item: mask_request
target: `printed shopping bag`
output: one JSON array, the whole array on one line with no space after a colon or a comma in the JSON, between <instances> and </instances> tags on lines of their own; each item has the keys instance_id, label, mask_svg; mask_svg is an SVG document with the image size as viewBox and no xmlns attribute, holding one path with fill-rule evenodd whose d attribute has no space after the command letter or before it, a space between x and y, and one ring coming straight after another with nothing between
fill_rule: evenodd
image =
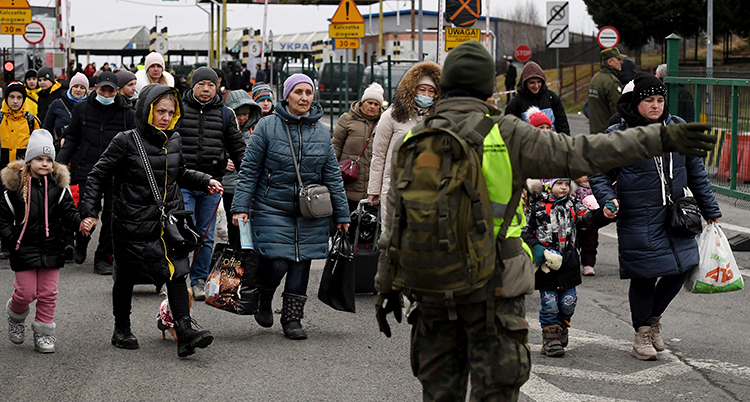
<instances>
[{"instance_id":1,"label":"printed shopping bag","mask_svg":"<svg viewBox=\"0 0 750 402\"><path fill-rule=\"evenodd\" d=\"M744 286L743 279L727 238L717 223L712 223L707 225L698 238L699 254L699 265L691 273L686 280L685 285L686 289L693 293L715 293L742 290Z\"/></svg>"},{"instance_id":2,"label":"printed shopping bag","mask_svg":"<svg viewBox=\"0 0 750 402\"><path fill-rule=\"evenodd\" d=\"M355 277L353 262L353 251L347 235L340 229L334 237L332 245L324 269L321 279L318 294L318 299L336 310L355 313Z\"/></svg>"},{"instance_id":3,"label":"printed shopping bag","mask_svg":"<svg viewBox=\"0 0 750 402\"><path fill-rule=\"evenodd\" d=\"M212 259L212 269L206 282L206 293L205 302L214 307L241 315L255 315L258 309L259 293L257 275L259 260L259 254L253 250L233 250L225 244L217 244Z\"/></svg>"}]
</instances>

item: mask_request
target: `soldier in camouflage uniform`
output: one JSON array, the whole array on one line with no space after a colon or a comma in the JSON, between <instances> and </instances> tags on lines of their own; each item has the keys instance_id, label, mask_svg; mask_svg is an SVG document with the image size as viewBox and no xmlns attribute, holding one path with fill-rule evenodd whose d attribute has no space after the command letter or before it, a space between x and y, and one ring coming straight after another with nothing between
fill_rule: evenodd
<instances>
[{"instance_id":1,"label":"soldier in camouflage uniform","mask_svg":"<svg viewBox=\"0 0 750 402\"><path fill-rule=\"evenodd\" d=\"M531 366L524 296L534 290L533 269L528 247L519 238L526 221L521 208L516 208L525 179L532 177L580 177L662 154L666 150L699 155L712 148L715 139L702 133L711 126L697 123L670 126L651 125L604 135L571 137L538 130L512 115L506 116L485 102L495 89L494 60L478 41L468 41L454 48L446 59L440 83L444 98L436 107L435 114L447 118L433 120L430 127L451 128L459 133L468 133L487 115L496 123L484 139L482 167L492 205L497 254L494 276L486 286L467 294L456 295L451 303L406 291L412 303L407 318L412 327L411 358L413 373L423 385L423 401L465 401L469 376L471 376L472 401L514 401L518 399L520 387L529 378ZM376 316L382 332L392 335L386 316L392 312L400 323L403 303L401 289L393 288L393 265L379 264L376 282L379 297L376 306ZM388 229L380 238L381 258L389 258L392 229ZM504 218L503 204L515 212L505 235L499 235ZM386 200L392 212L396 207L397 191L392 191ZM425 128L420 122L412 131L417 132ZM500 160L507 168L497 169ZM391 213L383 219L393 219Z\"/></svg>"}]
</instances>

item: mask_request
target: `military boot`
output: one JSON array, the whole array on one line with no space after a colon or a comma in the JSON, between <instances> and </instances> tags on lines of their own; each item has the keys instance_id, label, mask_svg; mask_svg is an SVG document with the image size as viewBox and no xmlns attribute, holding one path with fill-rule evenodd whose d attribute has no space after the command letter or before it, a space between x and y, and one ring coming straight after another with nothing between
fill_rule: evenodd
<instances>
[{"instance_id":1,"label":"military boot","mask_svg":"<svg viewBox=\"0 0 750 402\"><path fill-rule=\"evenodd\" d=\"M561 329L559 325L554 325L543 328L543 343L541 351L541 354L551 357L559 357L564 356L565 352L560 340Z\"/></svg>"},{"instance_id":2,"label":"military boot","mask_svg":"<svg viewBox=\"0 0 750 402\"><path fill-rule=\"evenodd\" d=\"M260 326L268 328L273 325L273 317L272 302L275 291L275 289L269 289L261 287L259 294L259 309L255 316L255 320Z\"/></svg>"},{"instance_id":3,"label":"military boot","mask_svg":"<svg viewBox=\"0 0 750 402\"><path fill-rule=\"evenodd\" d=\"M209 330L200 330L196 322L189 316L184 316L175 320L175 327L174 327L178 337L178 357L186 357L194 354L196 348L204 348L210 345L213 340L213 336Z\"/></svg>"},{"instance_id":4,"label":"military boot","mask_svg":"<svg viewBox=\"0 0 750 402\"><path fill-rule=\"evenodd\" d=\"M288 293L282 293L283 301L281 320L280 319L285 336L290 339L295 340L302 340L307 338L307 335L300 322L303 317L304 307L307 297L305 296Z\"/></svg>"}]
</instances>

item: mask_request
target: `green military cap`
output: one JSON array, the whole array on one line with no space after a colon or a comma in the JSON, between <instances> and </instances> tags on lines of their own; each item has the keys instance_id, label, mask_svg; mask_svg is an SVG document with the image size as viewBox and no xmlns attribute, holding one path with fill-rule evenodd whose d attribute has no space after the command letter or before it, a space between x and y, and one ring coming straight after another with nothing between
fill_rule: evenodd
<instances>
[{"instance_id":1,"label":"green military cap","mask_svg":"<svg viewBox=\"0 0 750 402\"><path fill-rule=\"evenodd\" d=\"M602 60L606 60L610 58L615 57L619 59L623 59L627 57L626 55L621 54L617 48L615 47L611 48L605 49L600 52L602 59Z\"/></svg>"}]
</instances>

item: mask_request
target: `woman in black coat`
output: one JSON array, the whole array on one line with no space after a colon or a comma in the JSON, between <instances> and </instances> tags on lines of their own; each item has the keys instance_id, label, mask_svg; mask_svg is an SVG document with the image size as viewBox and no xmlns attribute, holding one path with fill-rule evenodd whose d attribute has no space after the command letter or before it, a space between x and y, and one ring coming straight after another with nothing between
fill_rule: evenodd
<instances>
[{"instance_id":1,"label":"woman in black coat","mask_svg":"<svg viewBox=\"0 0 750 402\"><path fill-rule=\"evenodd\" d=\"M601 206L610 199L619 206L617 223L620 273L621 279L630 279L629 298L632 322L635 333L635 340L631 354L640 360L656 360L664 347L660 321L662 315L682 286L686 277L699 263L698 247L694 236L680 236L670 228L666 183L670 183L673 201L686 195L687 188L697 200L703 218L710 222L717 222L722 215L712 192L703 161L700 157L686 156L673 152L589 177L591 188ZM622 119L621 123L608 128L606 132L653 124L668 125L685 122L681 118L670 115L665 103L666 89L659 79L649 74L639 72L625 88L616 105Z\"/></svg>"},{"instance_id":2,"label":"woman in black coat","mask_svg":"<svg viewBox=\"0 0 750 402\"><path fill-rule=\"evenodd\" d=\"M194 330L189 311L189 298L184 276L189 272L188 253L176 255L165 248L161 223L162 213L156 204L134 136L140 136L164 201L164 213L184 209L180 188L203 190L213 193L222 191L221 184L206 174L187 169L181 151L181 138L174 129L180 117L180 107L175 88L153 83L142 90L136 105L136 129L118 133L89 174L87 187L79 205L84 221L81 228L88 231L96 224L105 182L114 179L113 202L113 230L116 279L113 288L113 311L116 322L111 344L121 348L138 349L138 343L130 328L130 314L133 286L138 278L148 277L156 284L166 283L169 301L178 337L178 356L183 357L193 354L195 348L204 348L212 342L213 337L209 330Z\"/></svg>"}]
</instances>

